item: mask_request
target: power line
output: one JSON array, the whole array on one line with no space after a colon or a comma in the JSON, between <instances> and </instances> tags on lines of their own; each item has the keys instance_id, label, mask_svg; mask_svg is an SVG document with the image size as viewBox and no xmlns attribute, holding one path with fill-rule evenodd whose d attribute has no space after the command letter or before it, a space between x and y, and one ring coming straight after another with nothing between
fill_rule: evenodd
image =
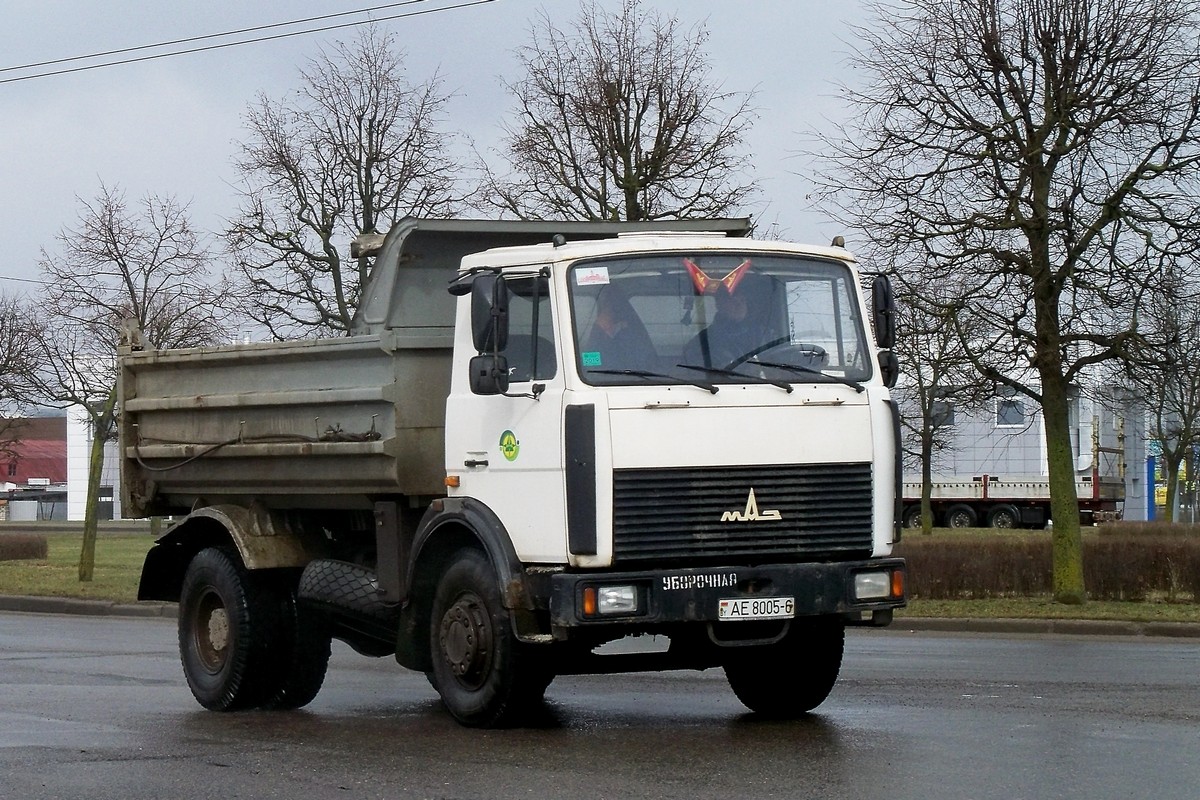
<instances>
[{"instance_id":1,"label":"power line","mask_svg":"<svg viewBox=\"0 0 1200 800\"><path fill-rule=\"evenodd\" d=\"M276 40L399 19L448 11L494 2L494 0L471 0L453 5L413 11L387 16L235 41L179 50L64 69L47 71L11 78L0 79L0 84L10 83L134 63ZM224 33L179 40L178 44L236 34L237 32ZM299 20L291 22L246 29L246 32L303 23L312 20ZM43 62L47 65L95 57L105 54L99 54L92 56L80 56ZM148 45L114 51L110 54L134 51L173 44L165 43L157 45ZM365 9L358 11L312 18L316 20L356 13L364 13L373 9ZM404 3L398 3L378 7L383 8L410 4L427 0L408 0ZM28 64L27 67L3 68L0 72L37 66Z\"/></svg>"},{"instance_id":2,"label":"power line","mask_svg":"<svg viewBox=\"0 0 1200 800\"><path fill-rule=\"evenodd\" d=\"M0 275L0 281L8 281L41 285L50 285L50 282L43 280L16 277L10 276Z\"/></svg>"},{"instance_id":3,"label":"power line","mask_svg":"<svg viewBox=\"0 0 1200 800\"><path fill-rule=\"evenodd\" d=\"M219 33L177 39L150 44L116 49L13 66L0 68L0 73L31 69L65 63L128 53L157 48L189 43L302 24L340 17L365 13L423 2L427 0L406 0L352 11L341 12L278 23L257 26Z\"/></svg>"},{"instance_id":4,"label":"power line","mask_svg":"<svg viewBox=\"0 0 1200 800\"><path fill-rule=\"evenodd\" d=\"M0 73L31 69L59 64L123 54L151 49L195 42L314 22L324 20L409 5L428 0L404 0L404 2L391 3L352 11L341 12L278 23L250 27L224 32L171 40L150 44L103 51L87 54L0 68Z\"/></svg>"}]
</instances>

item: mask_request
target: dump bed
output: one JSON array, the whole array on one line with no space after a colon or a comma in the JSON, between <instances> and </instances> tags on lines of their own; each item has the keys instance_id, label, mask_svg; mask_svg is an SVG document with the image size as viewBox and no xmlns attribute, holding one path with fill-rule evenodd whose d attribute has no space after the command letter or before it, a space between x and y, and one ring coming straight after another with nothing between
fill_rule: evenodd
<instances>
[{"instance_id":1,"label":"dump bed","mask_svg":"<svg viewBox=\"0 0 1200 800\"><path fill-rule=\"evenodd\" d=\"M178 513L200 504L254 498L271 505L326 507L369 507L369 497L382 494L431 495L444 492L443 445L444 407L450 379L450 349L397 345L396 336L388 332L344 338L162 351L135 351L122 356L121 445L125 509L136 515Z\"/></svg>"}]
</instances>

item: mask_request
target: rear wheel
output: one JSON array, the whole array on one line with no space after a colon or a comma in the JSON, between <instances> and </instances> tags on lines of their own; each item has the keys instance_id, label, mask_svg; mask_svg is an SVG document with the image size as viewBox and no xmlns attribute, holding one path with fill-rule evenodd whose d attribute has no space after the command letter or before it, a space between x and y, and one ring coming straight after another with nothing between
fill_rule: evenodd
<instances>
[{"instance_id":1,"label":"rear wheel","mask_svg":"<svg viewBox=\"0 0 1200 800\"><path fill-rule=\"evenodd\" d=\"M786 637L778 643L760 647L732 648L724 666L725 674L734 693L747 708L761 715L774 718L792 718L808 712L820 705L828 696L837 680L844 650L844 623L837 616L794 620Z\"/></svg>"},{"instance_id":2,"label":"rear wheel","mask_svg":"<svg viewBox=\"0 0 1200 800\"><path fill-rule=\"evenodd\" d=\"M475 727L497 727L515 723L541 698L553 674L545 666L537 664L528 646L517 640L502 603L495 571L485 555L477 550L467 549L457 552L438 584L432 605L431 624L432 669L429 677L449 712L462 724Z\"/></svg>"},{"instance_id":3,"label":"rear wheel","mask_svg":"<svg viewBox=\"0 0 1200 800\"><path fill-rule=\"evenodd\" d=\"M209 710L226 711L252 707L298 708L313 700L322 685L330 653L330 639L323 619L298 606L291 580L278 575L269 577L248 572L234 551L210 547L195 555L186 572L180 600L179 637L181 660L189 687L200 704Z\"/></svg>"},{"instance_id":4,"label":"rear wheel","mask_svg":"<svg viewBox=\"0 0 1200 800\"><path fill-rule=\"evenodd\" d=\"M330 626L326 617L321 613L298 602L294 587L288 582L273 588L276 596L273 600L280 604L282 612L279 636L274 646L268 694L263 703L264 707L279 709L295 709L305 706L314 699L323 685L331 652Z\"/></svg>"},{"instance_id":5,"label":"rear wheel","mask_svg":"<svg viewBox=\"0 0 1200 800\"><path fill-rule=\"evenodd\" d=\"M270 688L265 679L272 637L279 621L277 612L248 579L248 574L235 554L223 549L209 548L199 552L188 566L181 591L178 627L181 660L189 687L199 703L210 710L224 711L253 706L262 701Z\"/></svg>"}]
</instances>

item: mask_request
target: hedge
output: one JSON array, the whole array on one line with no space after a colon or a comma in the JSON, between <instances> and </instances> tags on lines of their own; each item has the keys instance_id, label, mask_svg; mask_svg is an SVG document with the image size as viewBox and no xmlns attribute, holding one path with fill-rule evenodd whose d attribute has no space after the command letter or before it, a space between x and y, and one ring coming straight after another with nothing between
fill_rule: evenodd
<instances>
[{"instance_id":1,"label":"hedge","mask_svg":"<svg viewBox=\"0 0 1200 800\"><path fill-rule=\"evenodd\" d=\"M922 537L909 535L895 550L908 562L908 588L910 597L928 599L973 599L1051 595L1051 541L1049 532L1031 532L1027 534L998 536L985 533ZM1084 580L1088 597L1097 600L1125 601L1164 600L1171 602L1200 602L1200 531L1163 525L1125 526L1085 534L1083 542Z\"/></svg>"}]
</instances>

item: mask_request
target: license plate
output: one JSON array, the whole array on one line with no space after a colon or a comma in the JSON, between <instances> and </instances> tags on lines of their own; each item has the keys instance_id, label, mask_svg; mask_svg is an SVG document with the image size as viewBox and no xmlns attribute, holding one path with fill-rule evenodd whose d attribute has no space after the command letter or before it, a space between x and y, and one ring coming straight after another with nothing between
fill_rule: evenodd
<instances>
[{"instance_id":1,"label":"license plate","mask_svg":"<svg viewBox=\"0 0 1200 800\"><path fill-rule=\"evenodd\" d=\"M794 616L795 605L793 597L763 597L761 598L738 598L720 599L718 612L719 620L726 621L779 619L790 618Z\"/></svg>"}]
</instances>

